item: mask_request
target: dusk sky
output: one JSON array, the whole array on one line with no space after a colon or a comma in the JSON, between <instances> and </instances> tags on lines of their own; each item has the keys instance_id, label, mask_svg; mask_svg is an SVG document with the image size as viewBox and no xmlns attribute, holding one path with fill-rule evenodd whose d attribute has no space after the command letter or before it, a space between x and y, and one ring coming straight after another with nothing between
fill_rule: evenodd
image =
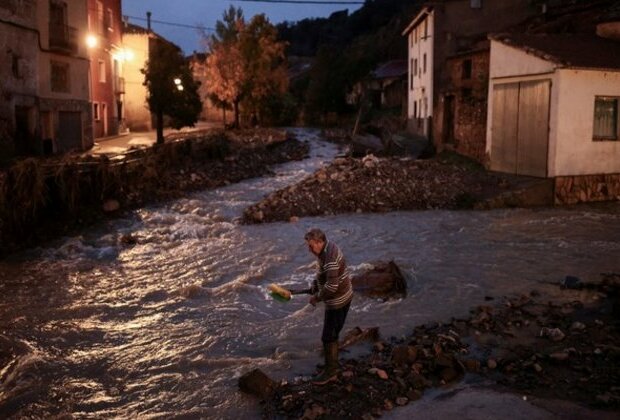
<instances>
[{"instance_id":1,"label":"dusk sky","mask_svg":"<svg viewBox=\"0 0 620 420\"><path fill-rule=\"evenodd\" d=\"M122 13L129 17L129 22L142 26L146 26L146 11L152 11L152 21L162 21L192 26L203 26L208 29L214 28L216 21L222 19L223 12L233 5L242 9L245 17L249 20L253 15L264 13L273 25L285 21L295 22L305 18L326 17L336 11L347 9L352 12L360 8L361 4L346 4L356 0L334 0L329 3L340 3L344 4L298 4L271 2L237 1L223 0L122 0ZM182 27L153 22L152 29L164 37L180 46L188 54L195 50L200 51L204 50L197 29Z\"/></svg>"}]
</instances>

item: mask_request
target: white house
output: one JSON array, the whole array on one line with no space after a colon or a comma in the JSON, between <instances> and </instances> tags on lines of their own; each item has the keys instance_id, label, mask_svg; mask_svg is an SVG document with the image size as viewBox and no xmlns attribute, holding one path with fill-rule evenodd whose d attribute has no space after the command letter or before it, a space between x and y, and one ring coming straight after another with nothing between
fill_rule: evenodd
<instances>
[{"instance_id":1,"label":"white house","mask_svg":"<svg viewBox=\"0 0 620 420\"><path fill-rule=\"evenodd\" d=\"M487 122L487 150L490 170L539 177L555 178L555 203L568 203L616 199L620 198L620 41L593 36L575 35L543 35L504 34L491 36L489 88Z\"/></svg>"},{"instance_id":2,"label":"white house","mask_svg":"<svg viewBox=\"0 0 620 420\"><path fill-rule=\"evenodd\" d=\"M433 111L433 62L434 40L434 11L432 7L425 6L402 33L408 37L408 55L409 61L407 107L407 114L408 128L411 132L429 138L430 134Z\"/></svg>"}]
</instances>

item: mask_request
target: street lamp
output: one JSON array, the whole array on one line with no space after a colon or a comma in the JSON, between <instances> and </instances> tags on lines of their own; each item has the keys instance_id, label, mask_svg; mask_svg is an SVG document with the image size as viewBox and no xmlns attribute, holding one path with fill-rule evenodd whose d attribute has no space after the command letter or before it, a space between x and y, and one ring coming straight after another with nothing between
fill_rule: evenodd
<instances>
[{"instance_id":1,"label":"street lamp","mask_svg":"<svg viewBox=\"0 0 620 420\"><path fill-rule=\"evenodd\" d=\"M98 45L98 39L95 35L91 34L88 34L86 37L86 43L87 47L91 49L97 47Z\"/></svg>"},{"instance_id":2,"label":"street lamp","mask_svg":"<svg viewBox=\"0 0 620 420\"><path fill-rule=\"evenodd\" d=\"M180 78L176 78L175 77L174 82L176 86L179 91L183 91L184 87L183 88L182 82Z\"/></svg>"}]
</instances>

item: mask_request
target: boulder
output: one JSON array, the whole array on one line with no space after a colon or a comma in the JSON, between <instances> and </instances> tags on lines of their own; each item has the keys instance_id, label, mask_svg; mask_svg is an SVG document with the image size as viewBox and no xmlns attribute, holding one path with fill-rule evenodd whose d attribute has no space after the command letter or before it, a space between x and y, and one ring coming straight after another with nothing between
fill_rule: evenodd
<instances>
[{"instance_id":1,"label":"boulder","mask_svg":"<svg viewBox=\"0 0 620 420\"><path fill-rule=\"evenodd\" d=\"M255 369L243 375L239 379L239 387L242 391L258 397L262 399L268 398L278 386L278 384L270 378L263 372L259 369Z\"/></svg>"},{"instance_id":2,"label":"boulder","mask_svg":"<svg viewBox=\"0 0 620 420\"><path fill-rule=\"evenodd\" d=\"M401 298L406 295L407 287L407 283L400 270L393 260L388 262L377 262L371 270L353 277L352 282L354 290L370 297L391 298Z\"/></svg>"},{"instance_id":3,"label":"boulder","mask_svg":"<svg viewBox=\"0 0 620 420\"><path fill-rule=\"evenodd\" d=\"M340 341L339 346L340 349L344 348L359 342L367 340L374 343L379 340L379 331L378 327L363 329L359 327L355 327L347 332L342 340Z\"/></svg>"}]
</instances>

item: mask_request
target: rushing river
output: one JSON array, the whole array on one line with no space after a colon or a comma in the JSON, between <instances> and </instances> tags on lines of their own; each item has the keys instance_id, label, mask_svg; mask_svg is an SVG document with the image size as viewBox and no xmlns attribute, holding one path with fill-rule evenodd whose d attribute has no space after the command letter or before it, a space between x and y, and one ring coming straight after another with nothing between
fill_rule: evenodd
<instances>
[{"instance_id":1,"label":"rushing river","mask_svg":"<svg viewBox=\"0 0 620 420\"><path fill-rule=\"evenodd\" d=\"M312 226L321 227L343 250L354 273L373 261L394 259L408 278L409 293L406 299L385 302L356 296L345 328L379 326L384 337L407 335L415 325L467 314L470 307L484 301L484 296L501 296L527 292L545 282L557 282L569 274L593 281L602 272L620 270L620 204L571 208L502 210L482 212L424 211L303 218L299 222L246 226L236 223L243 209L269 192L300 180L340 153L334 145L320 141L316 132L299 130L298 135L312 143L310 159L276 166L274 176L255 179L135 212L132 217L114 220L71 238L0 261L0 346L15 353L0 369L0 415L45 417L50 413L70 413L79 418L178 418L256 418L260 413L257 401L237 391L238 376L257 367L274 377L290 379L311 373L319 357L322 306L314 311L300 296L285 304L270 299L264 287L272 282L299 287L312 281L315 260L304 245L303 233ZM137 237L138 245L125 247L118 238L127 232Z\"/></svg>"}]
</instances>

